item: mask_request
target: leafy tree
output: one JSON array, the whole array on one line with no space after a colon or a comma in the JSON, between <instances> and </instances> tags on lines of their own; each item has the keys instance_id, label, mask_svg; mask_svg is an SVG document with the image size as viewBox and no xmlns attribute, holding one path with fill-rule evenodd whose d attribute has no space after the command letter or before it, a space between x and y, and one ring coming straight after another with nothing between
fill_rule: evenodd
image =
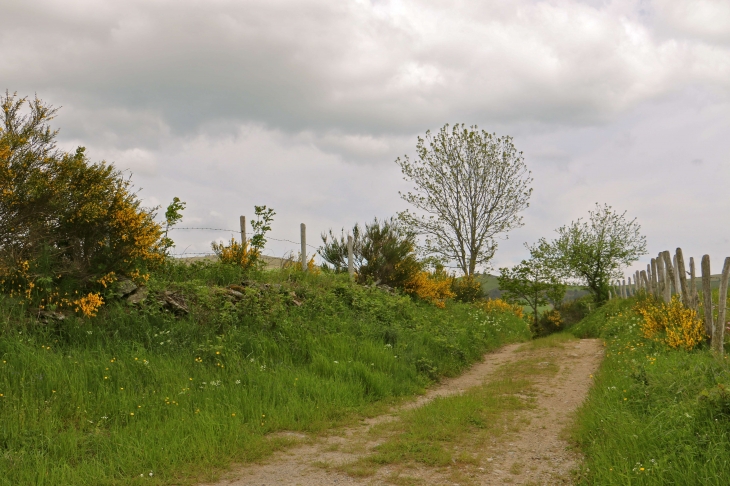
<instances>
[{"instance_id":1,"label":"leafy tree","mask_svg":"<svg viewBox=\"0 0 730 486\"><path fill-rule=\"evenodd\" d=\"M621 270L646 253L646 237L639 232L641 228L636 219L628 220L625 211L620 214L607 205L601 206L596 203L595 211L589 211L589 217L587 221L580 218L570 224L557 229L558 237L551 242L541 239L534 250L550 261L554 269L561 272L565 277L577 279L587 286L599 306L608 299L610 281L621 277Z\"/></svg>"},{"instance_id":2,"label":"leafy tree","mask_svg":"<svg viewBox=\"0 0 730 486\"><path fill-rule=\"evenodd\" d=\"M101 291L122 275L143 282L150 267L161 262L164 257L161 239L162 229L154 220L154 211L143 208L131 187L131 181L106 162L90 163L82 146L72 153L60 151L55 144L56 131L50 129L49 123L55 116L57 110L38 99L19 98L6 92L0 99L0 257L0 279L5 290L48 308L63 304L82 309L85 304L74 303L72 297L78 290ZM96 293L86 301L96 303L89 308L101 305L102 298Z\"/></svg>"},{"instance_id":3,"label":"leafy tree","mask_svg":"<svg viewBox=\"0 0 730 486\"><path fill-rule=\"evenodd\" d=\"M181 212L185 209L186 203L180 200L178 197L174 197L172 202L168 206L165 212L165 225L164 234L162 238L162 245L166 254L169 249L175 246L174 241L168 237L169 230L175 225L181 221L183 217Z\"/></svg>"},{"instance_id":4,"label":"leafy tree","mask_svg":"<svg viewBox=\"0 0 730 486\"><path fill-rule=\"evenodd\" d=\"M250 241L250 245L253 251L255 251L258 256L260 256L267 242L265 234L271 230L271 223L273 222L273 218L276 214L272 208L271 209L264 205L260 206L254 206L256 218L250 222L253 230L253 235Z\"/></svg>"},{"instance_id":5,"label":"leafy tree","mask_svg":"<svg viewBox=\"0 0 730 486\"><path fill-rule=\"evenodd\" d=\"M399 214L403 221L416 232L426 236L426 252L448 261L456 261L464 275L474 275L477 266L487 264L497 249L496 237L522 225L522 218L517 214L529 206L531 176L525 165L521 152L517 152L510 136L498 137L474 126L467 129L463 124L455 125L450 132L448 123L434 136L427 130L425 138L418 137L417 148L418 159L413 161L406 157L397 160L405 179L415 185L413 192L401 193L403 199L427 215L419 216L408 211Z\"/></svg>"},{"instance_id":6,"label":"leafy tree","mask_svg":"<svg viewBox=\"0 0 730 486\"><path fill-rule=\"evenodd\" d=\"M538 308L548 304L559 305L565 296L567 287L560 279L549 262L542 258L533 255L530 259L523 261L511 268L501 268L498 283L504 299L511 303L528 305L532 309L533 319L533 329L538 328Z\"/></svg>"}]
</instances>

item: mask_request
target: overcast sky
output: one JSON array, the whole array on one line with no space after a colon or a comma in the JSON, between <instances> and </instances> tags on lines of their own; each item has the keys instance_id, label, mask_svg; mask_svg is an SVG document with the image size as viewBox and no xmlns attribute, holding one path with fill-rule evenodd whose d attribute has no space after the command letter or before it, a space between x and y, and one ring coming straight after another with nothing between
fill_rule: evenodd
<instances>
[{"instance_id":1,"label":"overcast sky","mask_svg":"<svg viewBox=\"0 0 730 486\"><path fill-rule=\"evenodd\" d=\"M237 228L240 213L252 217L254 204L273 206L277 213L271 237L297 241L300 221L307 224L310 243L318 245L320 232L392 215L408 207L397 194L407 188L394 159L415 152L416 137L447 124L463 123L513 137L534 177L534 191L523 227L501 242L493 266L509 265L526 256L523 244L554 235L554 229L586 214L598 201L637 217L647 237L650 254L681 246L687 255L710 253L715 274L730 251L730 4L728 0L442 1L334 0L132 0L117 2L97 0L4 0L0 36L0 79L3 88L40 98L62 108L55 122L63 148L84 145L91 160L106 160L131 171L146 205L166 205L175 195L187 202L183 226ZM178 252L209 252L211 240L229 233L179 231L174 235ZM297 246L272 240L269 253L279 256Z\"/></svg>"}]
</instances>

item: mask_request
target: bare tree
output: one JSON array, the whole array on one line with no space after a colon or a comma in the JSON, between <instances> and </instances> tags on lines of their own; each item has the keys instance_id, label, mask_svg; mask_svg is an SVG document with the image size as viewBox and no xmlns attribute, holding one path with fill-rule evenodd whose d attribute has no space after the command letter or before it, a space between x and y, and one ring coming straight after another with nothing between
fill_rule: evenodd
<instances>
[{"instance_id":1,"label":"bare tree","mask_svg":"<svg viewBox=\"0 0 730 486\"><path fill-rule=\"evenodd\" d=\"M426 252L447 261L455 261L465 275L473 275L477 266L487 264L497 249L496 237L522 225L522 218L517 214L529 206L531 176L525 165L522 152L517 152L509 136L498 137L474 126L467 129L463 124L454 126L452 131L447 123L434 137L429 130L424 138L418 137L417 150L418 159L413 161L406 157L397 159L405 180L414 183L413 192L400 193L402 198L427 215L419 215L406 211L399 214L402 220L417 232L426 236Z\"/></svg>"}]
</instances>

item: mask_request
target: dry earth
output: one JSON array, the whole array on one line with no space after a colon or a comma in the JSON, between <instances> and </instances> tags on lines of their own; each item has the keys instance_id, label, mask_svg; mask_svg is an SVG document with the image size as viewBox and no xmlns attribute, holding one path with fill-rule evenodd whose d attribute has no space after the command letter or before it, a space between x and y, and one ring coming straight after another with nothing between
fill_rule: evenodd
<instances>
[{"instance_id":1,"label":"dry earth","mask_svg":"<svg viewBox=\"0 0 730 486\"><path fill-rule=\"evenodd\" d=\"M458 377L444 381L417 399L387 414L363 421L360 425L322 437L309 437L303 434L283 433L301 441L300 445L276 453L263 462L236 467L220 482L200 486L340 485L409 484L492 485L503 484L544 485L571 484L571 472L580 460L579 454L572 450L562 436L575 410L583 401L592 383L592 375L597 369L603 356L603 346L599 340L566 341L560 346L534 349L520 344L506 346L493 353ZM368 433L374 425L398 419L398 413L404 409L422 406L436 397L457 394L471 387L479 386L498 376L500 365L526 359L544 359L559 365L558 373L537 376L534 395L530 399L534 406L518 412L510 431L494 438L489 446L478 451L468 451L477 454L480 459L476 464L456 464L446 467L429 467L421 465L390 465L382 467L369 477L354 477L343 471L342 465L352 464L372 451L383 439Z\"/></svg>"}]
</instances>

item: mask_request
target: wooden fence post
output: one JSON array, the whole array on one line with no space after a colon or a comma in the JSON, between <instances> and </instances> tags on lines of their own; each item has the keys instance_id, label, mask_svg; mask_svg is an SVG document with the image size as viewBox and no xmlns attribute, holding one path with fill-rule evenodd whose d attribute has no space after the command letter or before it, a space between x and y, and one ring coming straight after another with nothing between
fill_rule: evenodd
<instances>
[{"instance_id":1,"label":"wooden fence post","mask_svg":"<svg viewBox=\"0 0 730 486\"><path fill-rule=\"evenodd\" d=\"M671 302L672 288L674 288L676 293L678 286L675 280L675 272L672 263L672 258L668 250L661 253L664 260L666 272L667 279L667 283L665 293L665 298L666 302Z\"/></svg>"},{"instance_id":2,"label":"wooden fence post","mask_svg":"<svg viewBox=\"0 0 730 486\"><path fill-rule=\"evenodd\" d=\"M658 266L655 258L651 258L651 273L652 279L653 295L657 298L659 298L660 294L658 278Z\"/></svg>"},{"instance_id":3,"label":"wooden fence post","mask_svg":"<svg viewBox=\"0 0 730 486\"><path fill-rule=\"evenodd\" d=\"M613 293L609 288L608 294L609 296L609 300L612 300L613 298Z\"/></svg>"},{"instance_id":4,"label":"wooden fence post","mask_svg":"<svg viewBox=\"0 0 730 486\"><path fill-rule=\"evenodd\" d=\"M654 289L652 283L653 283L652 276L652 271L651 264L647 264L646 274L646 278L647 290L650 295L654 295Z\"/></svg>"},{"instance_id":5,"label":"wooden fence post","mask_svg":"<svg viewBox=\"0 0 730 486\"><path fill-rule=\"evenodd\" d=\"M308 267L307 263L306 242L306 225L303 223L301 223L300 226L301 251L301 259L302 271L307 271Z\"/></svg>"},{"instance_id":6,"label":"wooden fence post","mask_svg":"<svg viewBox=\"0 0 730 486\"><path fill-rule=\"evenodd\" d=\"M668 251L660 252L659 256L663 261L663 269L664 285L663 289L664 297L665 302L669 303L671 300L672 283L674 275L671 262L671 256Z\"/></svg>"},{"instance_id":7,"label":"wooden fence post","mask_svg":"<svg viewBox=\"0 0 730 486\"><path fill-rule=\"evenodd\" d=\"M640 271L637 270L634 275L635 275L635 280L634 278L635 286L635 290L637 294L640 290L641 290L643 282L640 276Z\"/></svg>"},{"instance_id":8,"label":"wooden fence post","mask_svg":"<svg viewBox=\"0 0 730 486\"><path fill-rule=\"evenodd\" d=\"M245 248L247 244L246 235L246 220L245 216L241 215L239 219L240 225L241 243L243 248L244 247Z\"/></svg>"},{"instance_id":9,"label":"wooden fence post","mask_svg":"<svg viewBox=\"0 0 730 486\"><path fill-rule=\"evenodd\" d=\"M720 357L723 355L724 349L724 342L725 318L728 284L728 280L730 277L730 257L726 257L724 264L720 286L719 293L718 312L718 316L712 340L712 347L716 354Z\"/></svg>"},{"instance_id":10,"label":"wooden fence post","mask_svg":"<svg viewBox=\"0 0 730 486\"><path fill-rule=\"evenodd\" d=\"M696 269L693 256L689 258L690 275L690 290L691 308L698 312L699 303L699 299L696 281Z\"/></svg>"},{"instance_id":11,"label":"wooden fence post","mask_svg":"<svg viewBox=\"0 0 730 486\"><path fill-rule=\"evenodd\" d=\"M666 301L665 296L665 289L666 285L665 276L664 261L661 252L656 259L657 272L658 284L658 297Z\"/></svg>"},{"instance_id":12,"label":"wooden fence post","mask_svg":"<svg viewBox=\"0 0 730 486\"><path fill-rule=\"evenodd\" d=\"M353 237L349 234L347 238L348 258L348 271L350 278L354 278L354 262L353 241Z\"/></svg>"},{"instance_id":13,"label":"wooden fence post","mask_svg":"<svg viewBox=\"0 0 730 486\"><path fill-rule=\"evenodd\" d=\"M714 329L713 319L710 267L710 259L709 255L703 255L701 262L702 285L703 295L705 330L708 336L712 337Z\"/></svg>"},{"instance_id":14,"label":"wooden fence post","mask_svg":"<svg viewBox=\"0 0 730 486\"><path fill-rule=\"evenodd\" d=\"M621 284L622 298L626 299L628 297L627 292L626 281L624 278L621 282Z\"/></svg>"},{"instance_id":15,"label":"wooden fence post","mask_svg":"<svg viewBox=\"0 0 730 486\"><path fill-rule=\"evenodd\" d=\"M677 263L676 253L672 258L672 262L673 266L674 274L675 289L674 292L681 297L682 296L680 287L679 274Z\"/></svg>"},{"instance_id":16,"label":"wooden fence post","mask_svg":"<svg viewBox=\"0 0 730 486\"><path fill-rule=\"evenodd\" d=\"M649 279L647 275L646 271L642 270L640 274L643 284L642 284L644 288L647 295L650 294Z\"/></svg>"},{"instance_id":17,"label":"wooden fence post","mask_svg":"<svg viewBox=\"0 0 730 486\"><path fill-rule=\"evenodd\" d=\"M676 263L679 280L680 287L681 289L682 301L688 308L692 308L692 302L687 284L686 269L682 251L681 248L676 248Z\"/></svg>"}]
</instances>

